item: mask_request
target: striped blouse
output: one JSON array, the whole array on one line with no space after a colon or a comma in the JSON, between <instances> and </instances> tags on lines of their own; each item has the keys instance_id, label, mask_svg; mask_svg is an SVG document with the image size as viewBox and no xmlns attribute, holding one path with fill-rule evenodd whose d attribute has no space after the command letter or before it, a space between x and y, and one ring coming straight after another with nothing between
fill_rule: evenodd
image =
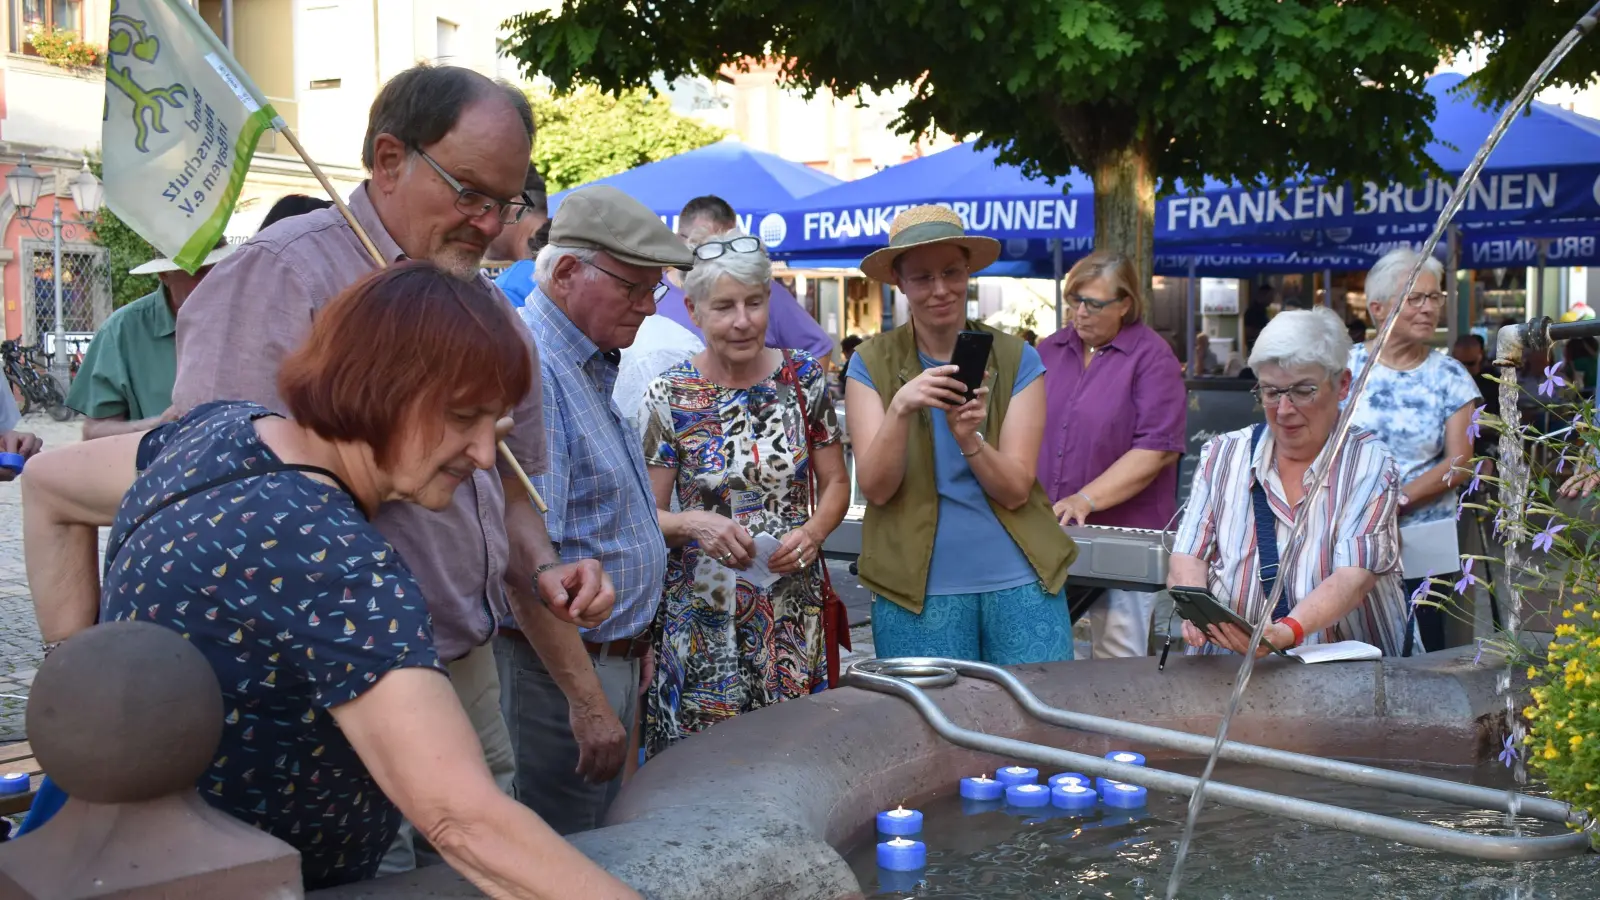
<instances>
[{"instance_id":1,"label":"striped blouse","mask_svg":"<svg viewBox=\"0 0 1600 900\"><path fill-rule=\"evenodd\" d=\"M1357 639L1380 647L1387 656L1401 655L1408 611L1403 593L1396 515L1400 487L1396 465L1385 446L1370 432L1354 428L1320 495L1303 507L1311 517L1304 536L1305 546L1293 569L1282 569L1290 609L1341 567L1359 567L1378 574L1377 583L1361 604L1327 630L1306 634L1306 644ZM1259 479L1264 485L1275 517L1280 556L1287 563L1288 538L1294 513L1286 499L1274 456L1274 442L1269 428L1251 457L1249 428L1213 437L1203 448L1172 552L1198 557L1208 565L1208 586L1218 600L1253 623L1266 607L1259 575L1251 486ZM1308 486L1314 471L1326 463L1327 448L1305 476ZM1188 653L1228 652L1209 643Z\"/></svg>"}]
</instances>

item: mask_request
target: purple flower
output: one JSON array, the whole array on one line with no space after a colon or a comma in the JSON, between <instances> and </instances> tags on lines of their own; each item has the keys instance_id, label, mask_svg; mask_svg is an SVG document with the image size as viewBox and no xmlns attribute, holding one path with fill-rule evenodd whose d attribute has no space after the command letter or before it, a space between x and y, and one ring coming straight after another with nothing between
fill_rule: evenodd
<instances>
[{"instance_id":1,"label":"purple flower","mask_svg":"<svg viewBox=\"0 0 1600 900\"><path fill-rule=\"evenodd\" d=\"M1476 440L1480 437L1481 431L1481 418L1484 406L1477 406L1474 409L1470 423L1467 432L1469 439Z\"/></svg>"},{"instance_id":2,"label":"purple flower","mask_svg":"<svg viewBox=\"0 0 1600 900\"><path fill-rule=\"evenodd\" d=\"M1459 522L1466 505L1466 498L1464 494L1458 502L1458 503L1455 513L1455 520Z\"/></svg>"},{"instance_id":3,"label":"purple flower","mask_svg":"<svg viewBox=\"0 0 1600 900\"><path fill-rule=\"evenodd\" d=\"M1554 523L1553 517L1547 524L1546 528L1535 536L1532 541L1532 548L1546 552L1551 550L1554 537L1562 531L1567 526Z\"/></svg>"},{"instance_id":4,"label":"purple flower","mask_svg":"<svg viewBox=\"0 0 1600 900\"><path fill-rule=\"evenodd\" d=\"M1503 749L1497 757L1506 767L1510 768L1520 756L1519 750L1514 745L1514 739L1510 734L1504 738Z\"/></svg>"},{"instance_id":5,"label":"purple flower","mask_svg":"<svg viewBox=\"0 0 1600 900\"><path fill-rule=\"evenodd\" d=\"M1565 460L1565 456L1560 456L1558 459L1557 465L1555 470L1556 474L1561 474L1564 472Z\"/></svg>"},{"instance_id":6,"label":"purple flower","mask_svg":"<svg viewBox=\"0 0 1600 900\"><path fill-rule=\"evenodd\" d=\"M1476 639L1477 647L1473 662L1474 666L1480 664L1483 650L1483 639L1481 638Z\"/></svg>"},{"instance_id":7,"label":"purple flower","mask_svg":"<svg viewBox=\"0 0 1600 900\"><path fill-rule=\"evenodd\" d=\"M1410 597L1410 602L1413 607L1417 606L1428 594L1432 585L1432 577L1434 572L1430 569L1424 579L1412 593Z\"/></svg>"},{"instance_id":8,"label":"purple flower","mask_svg":"<svg viewBox=\"0 0 1600 900\"><path fill-rule=\"evenodd\" d=\"M1553 397L1557 387L1565 387L1567 383L1560 375L1556 374L1562 363L1554 363L1544 369L1545 380L1540 385L1538 393L1545 396Z\"/></svg>"},{"instance_id":9,"label":"purple flower","mask_svg":"<svg viewBox=\"0 0 1600 900\"><path fill-rule=\"evenodd\" d=\"M1477 579L1472 570L1476 561L1475 559L1468 559L1463 571L1463 578L1454 584L1454 591L1458 594L1464 594L1473 584L1477 583Z\"/></svg>"},{"instance_id":10,"label":"purple flower","mask_svg":"<svg viewBox=\"0 0 1600 900\"><path fill-rule=\"evenodd\" d=\"M1498 538L1504 538L1504 526L1507 519L1505 509L1500 509L1495 514L1493 526L1494 535Z\"/></svg>"},{"instance_id":11,"label":"purple flower","mask_svg":"<svg viewBox=\"0 0 1600 900\"><path fill-rule=\"evenodd\" d=\"M1478 491L1481 486L1481 472L1487 460L1480 460L1475 466L1473 470L1473 476L1467 488L1465 493L1470 495Z\"/></svg>"}]
</instances>

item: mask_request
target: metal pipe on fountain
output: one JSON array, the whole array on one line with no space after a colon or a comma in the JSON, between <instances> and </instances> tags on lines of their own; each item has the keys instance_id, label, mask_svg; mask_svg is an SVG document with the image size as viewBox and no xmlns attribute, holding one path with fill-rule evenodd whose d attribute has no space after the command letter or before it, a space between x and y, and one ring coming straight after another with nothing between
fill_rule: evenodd
<instances>
[{"instance_id":1,"label":"metal pipe on fountain","mask_svg":"<svg viewBox=\"0 0 1600 900\"><path fill-rule=\"evenodd\" d=\"M1553 344L1560 341L1591 336L1600 336L1600 319L1592 319L1563 323L1557 323L1545 315L1527 323L1502 326L1497 333L1494 366L1501 368L1519 368L1525 361L1526 355L1531 351L1548 351Z\"/></svg>"},{"instance_id":2,"label":"metal pipe on fountain","mask_svg":"<svg viewBox=\"0 0 1600 900\"><path fill-rule=\"evenodd\" d=\"M855 665L842 680L846 684L878 691L881 685L875 678L895 678L919 687L942 687L954 683L962 675L1000 684L1029 715L1047 723L1077 730L1103 734L1193 755L1209 754L1213 740L1207 736L1060 709L1044 703L1012 673L987 663L939 658L904 658L866 661ZM1227 760L1501 812L1508 812L1511 799L1506 791L1243 743L1227 741L1219 758ZM1519 813L1546 821L1582 827L1587 817L1564 802L1519 794Z\"/></svg>"},{"instance_id":3,"label":"metal pipe on fountain","mask_svg":"<svg viewBox=\"0 0 1600 900\"><path fill-rule=\"evenodd\" d=\"M1201 785L1199 778L973 731L956 725L912 679L934 687L953 683L961 673L1001 683L1020 701L1024 695L1041 710L1088 724L1111 724L1144 735L1138 739L1160 746L1198 740L1200 750L1208 750L1212 741L1202 736L1054 710L1041 702L1016 679L995 666L938 658L872 660L855 665L843 679L843 683L901 697L911 703L941 737L959 746L1125 782L1168 793L1191 797ZM1394 841L1416 847L1481 859L1511 862L1558 859L1585 853L1590 839L1583 830L1547 837L1485 836L1212 781L1205 788L1206 797L1231 806ZM1356 784L1359 766L1233 743L1236 752L1299 758L1305 763L1332 764L1323 773ZM1390 772L1402 778L1403 792L1426 796L1417 790L1425 782L1453 783ZM1563 814L1553 821L1565 821L1566 805L1524 797L1524 801L1539 801L1538 812L1550 812L1549 806L1559 807ZM1531 804L1524 812L1542 818Z\"/></svg>"}]
</instances>

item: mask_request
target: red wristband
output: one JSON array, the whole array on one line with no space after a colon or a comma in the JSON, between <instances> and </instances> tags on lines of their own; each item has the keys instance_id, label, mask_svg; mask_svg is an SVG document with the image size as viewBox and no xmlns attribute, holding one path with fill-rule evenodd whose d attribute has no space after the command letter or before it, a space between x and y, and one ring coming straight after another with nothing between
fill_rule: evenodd
<instances>
[{"instance_id":1,"label":"red wristband","mask_svg":"<svg viewBox=\"0 0 1600 900\"><path fill-rule=\"evenodd\" d=\"M1294 641L1293 646L1297 647L1304 643L1305 637L1305 632L1303 626L1296 620L1288 615L1278 620L1279 623L1289 627L1294 636Z\"/></svg>"}]
</instances>

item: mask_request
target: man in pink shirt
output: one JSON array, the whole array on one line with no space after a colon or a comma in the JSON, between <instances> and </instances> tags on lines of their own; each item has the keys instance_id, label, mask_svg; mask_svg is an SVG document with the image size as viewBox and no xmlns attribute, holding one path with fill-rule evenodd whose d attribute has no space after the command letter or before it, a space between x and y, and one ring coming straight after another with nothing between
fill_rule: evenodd
<instances>
[{"instance_id":1,"label":"man in pink shirt","mask_svg":"<svg viewBox=\"0 0 1600 900\"><path fill-rule=\"evenodd\" d=\"M479 471L458 489L448 510L433 513L411 503L384 506L372 523L394 546L421 584L433 622L435 646L482 744L491 773L509 793L513 761L490 639L500 617L513 612L568 696L575 732L591 771L576 773L604 780L622 767L627 735L609 707L572 619L594 626L585 608L608 611L614 599L610 584L594 559L563 564L527 497L503 461L500 473ZM477 279L504 299L478 268L489 244L528 210L522 197L533 133L532 113L521 93L464 68L418 65L388 82L373 103L361 158L371 175L349 198L349 208L386 262L423 258L464 280ZM246 243L208 277L183 306L177 321L178 369L172 404L181 412L213 399L249 400L283 413L276 383L280 362L306 337L319 307L377 265L337 209L325 209L279 222ZM505 442L530 476L544 472L547 457L538 379L514 412L515 425ZM407 827L380 872L404 871L414 864ZM537 351L529 340L537 374Z\"/></svg>"}]
</instances>

